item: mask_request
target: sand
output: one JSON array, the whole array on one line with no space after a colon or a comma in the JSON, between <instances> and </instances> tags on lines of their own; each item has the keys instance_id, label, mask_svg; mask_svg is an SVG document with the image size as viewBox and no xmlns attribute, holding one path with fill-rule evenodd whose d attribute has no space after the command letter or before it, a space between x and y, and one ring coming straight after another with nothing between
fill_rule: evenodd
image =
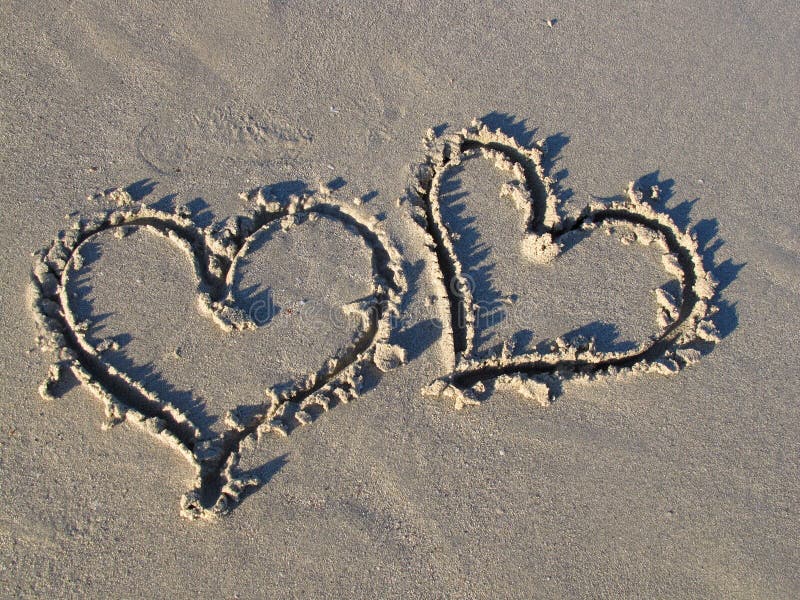
<instances>
[{"instance_id":1,"label":"sand","mask_svg":"<svg viewBox=\"0 0 800 600\"><path fill-rule=\"evenodd\" d=\"M800 204L790 168L798 163L798 11L793 5L608 3L591 9L576 3L426 4L364 8L349 4L285 3L111 7L97 3L10 2L0 7L0 144L2 261L0 452L0 594L4 597L532 597L787 598L800 593L798 362L793 341L800 326Z\"/></svg>"}]
</instances>

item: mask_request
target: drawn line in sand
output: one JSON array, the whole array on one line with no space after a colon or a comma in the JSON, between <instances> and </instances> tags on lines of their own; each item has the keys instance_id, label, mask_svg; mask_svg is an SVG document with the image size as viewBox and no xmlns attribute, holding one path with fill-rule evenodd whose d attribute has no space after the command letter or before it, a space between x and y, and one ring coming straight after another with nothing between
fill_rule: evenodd
<instances>
[{"instance_id":1,"label":"drawn line in sand","mask_svg":"<svg viewBox=\"0 0 800 600\"><path fill-rule=\"evenodd\" d=\"M373 365L384 372L405 362L404 350L388 342L406 284L400 265L400 256L373 218L366 217L351 206L337 202L324 187L316 194L296 195L282 201L272 197L264 187L240 195L255 207L251 215L238 217L221 229L197 227L184 206L169 214L133 201L129 193L119 188L106 196L115 206L90 218L78 220L47 247L37 252L32 274L31 301L42 348L55 352L56 358L39 390L43 397L52 398L55 385L64 374L71 371L105 406L106 427L127 420L178 450L195 470L194 488L181 498L181 514L189 519L213 518L231 511L246 490L261 486L259 479L245 476L237 469L241 453L270 432L285 435L338 404L358 398L366 369ZM225 415L226 430L220 434L203 434L200 427L178 407L149 390L102 359L106 347L92 345L87 338L87 324L76 319L67 291L70 278L82 265L81 248L95 236L109 229L122 237L129 227L142 227L167 238L191 257L196 272L198 308L226 332L255 329L257 324L234 304L233 287L238 261L246 255L254 236L269 228L287 230L318 218L335 219L364 240L372 255L372 294L342 309L358 318L359 328L346 347L292 387L268 388L264 399L255 409L232 409Z\"/></svg>"},{"instance_id":2,"label":"drawn line in sand","mask_svg":"<svg viewBox=\"0 0 800 600\"><path fill-rule=\"evenodd\" d=\"M546 407L567 380L590 381L639 373L674 374L711 350L720 337L711 319L718 309L713 304L717 282L704 267L696 236L680 229L668 215L652 207L658 196L658 188L642 192L629 183L624 200L609 203L591 202L575 217L562 216L552 180L545 171L543 145L524 147L514 139L475 120L470 126L455 134L439 137L430 129L425 137L426 159L415 168L407 195L414 208L414 218L425 231L427 246L435 255L439 270L436 295L448 301L449 314L443 318L451 323L452 353L449 364L451 372L422 389L424 396L452 400L457 408L478 403L491 391L487 387L512 390ZM443 218L440 205L440 189L444 176L468 157L483 157L511 178L500 190L500 199L510 201L525 216L526 230L521 231L520 256L536 264L555 263L562 250L561 237L572 232L591 232L602 229L628 244L634 242L660 249L664 269L678 280L681 290L677 298L661 287L655 291L659 332L627 351L598 352L593 339L556 337L547 351L515 354L507 350L483 355L475 350L476 310L470 283L455 251L454 235Z\"/></svg>"}]
</instances>

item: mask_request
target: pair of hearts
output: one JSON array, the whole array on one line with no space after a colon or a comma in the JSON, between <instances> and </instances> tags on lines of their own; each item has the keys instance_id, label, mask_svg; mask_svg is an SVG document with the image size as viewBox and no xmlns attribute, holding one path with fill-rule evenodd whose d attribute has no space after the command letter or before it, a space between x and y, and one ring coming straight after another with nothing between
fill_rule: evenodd
<instances>
[{"instance_id":1,"label":"pair of hearts","mask_svg":"<svg viewBox=\"0 0 800 600\"><path fill-rule=\"evenodd\" d=\"M403 349L390 343L390 335L406 286L400 255L373 219L362 216L354 207L337 202L327 190L279 201L259 189L244 195L254 206L252 213L220 229L198 227L183 208L172 214L136 203L121 189L108 195L117 206L75 225L38 254L32 277L32 303L42 345L58 355L39 391L49 398L63 372L69 370L103 402L109 425L124 420L135 423L176 448L196 470L195 487L181 498L181 513L188 518L211 518L228 512L240 499L244 491L262 482L242 475L237 467L242 450L268 432L286 434L296 426L308 424L321 412L359 396L365 371L373 366L382 372L398 366L406 360ZM713 312L714 282L703 266L695 239L654 208L631 186L626 200L610 204L591 204L575 218L561 217L552 184L542 165L542 148L524 148L513 139L477 123L455 135L438 140L431 131L426 138L427 153L408 195L441 271L439 295L448 300L454 352L450 373L425 388L424 394L454 400L456 407L477 403L488 385L511 388L546 405L560 382L570 378L597 378L637 371L671 373L697 360L704 349L719 338L708 318ZM145 228L167 238L192 257L199 310L227 332L254 330L259 323L236 306L234 283L237 268L253 249L255 237L270 231L287 230L318 218L333 219L361 238L371 251L372 293L344 309L358 317L359 326L347 344L318 369L290 385L268 389L261 404L227 411L224 432L209 434L190 415L109 363L102 354L110 348L88 341L89 323L78 321L67 290L70 279L81 267L83 249L102 232ZM474 349L476 326L472 294L438 203L442 177L465 158L482 155L513 177L501 190L526 216L527 226L521 244L522 255L538 263L555 260L561 250L560 239L568 233L605 227L626 228L637 241L662 247L664 266L682 285L679 299L662 290L657 295L661 332L629 352L598 352L591 340L555 340L551 352L479 356Z\"/></svg>"}]
</instances>

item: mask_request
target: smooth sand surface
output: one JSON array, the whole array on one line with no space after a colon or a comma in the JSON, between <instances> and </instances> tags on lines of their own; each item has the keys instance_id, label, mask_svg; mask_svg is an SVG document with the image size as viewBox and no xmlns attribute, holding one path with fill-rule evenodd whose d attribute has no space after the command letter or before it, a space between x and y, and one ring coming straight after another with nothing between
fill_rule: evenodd
<instances>
[{"instance_id":1,"label":"smooth sand surface","mask_svg":"<svg viewBox=\"0 0 800 600\"><path fill-rule=\"evenodd\" d=\"M800 431L797 333L800 329L800 197L795 184L800 140L800 11L792 2L647 3L386 3L382 6L282 1L191 5L180 0L168 3L10 2L0 3L0 332L0 597L663 598L786 598L800 596ZM474 116L528 147L540 139L562 213L572 214L593 200L621 198L628 181L661 190L657 208L696 236L703 262L719 283L713 303L720 343L673 377L651 373L597 381L565 381L548 407L505 386L492 387L479 404L456 411L453 401L422 395L421 388L452 370L454 357L446 295L407 190L428 128L441 135L467 127ZM253 330L226 333L198 309L192 262L179 246L136 226L123 237L99 233L65 292L90 325L86 339L119 343L106 360L192 417L209 435L231 426L224 411L264 403L264 387L292 386L361 339L358 305L377 284L370 255L373 228L401 259L404 289L389 341L405 350L405 365L365 375L362 393L325 411L309 406L313 422L284 436L269 432L243 452L239 469L262 479L229 514L213 519L183 519L180 501L196 474L177 450L128 421L105 429L104 409L87 387L68 374L51 387L52 401L37 392L55 356L39 349L28 289L35 253L78 218L95 215L114 204L101 192L125 187L135 201L167 212L183 204L198 227L214 226L253 208L238 193L267 185L280 200L322 186L331 189L331 202L357 215L357 227L322 217L253 238L233 285L237 309L271 306ZM471 158L441 186L441 213L457 234L454 246L481 302L512 308L480 323L475 346L492 353L525 354L570 331L596 337L601 352L626 351L658 330L653 288L672 285L655 249L595 233L572 241L550 265L532 264L519 256L525 226L513 205L495 198L507 175Z\"/></svg>"}]
</instances>

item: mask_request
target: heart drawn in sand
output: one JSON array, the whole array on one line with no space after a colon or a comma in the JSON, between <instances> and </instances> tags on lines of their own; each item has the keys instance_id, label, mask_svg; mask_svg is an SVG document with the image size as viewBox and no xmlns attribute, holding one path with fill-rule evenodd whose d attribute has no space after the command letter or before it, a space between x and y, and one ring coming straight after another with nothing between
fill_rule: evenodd
<instances>
[{"instance_id":1,"label":"heart drawn in sand","mask_svg":"<svg viewBox=\"0 0 800 600\"><path fill-rule=\"evenodd\" d=\"M89 219L80 220L39 254L32 276L32 304L39 328L41 344L57 353L58 358L39 391L48 398L61 375L69 370L104 403L108 425L128 420L177 449L196 470L194 488L182 497L181 513L188 518L211 518L229 511L247 488L257 487L261 482L237 470L240 454L268 431L285 435L295 427L310 423L318 413L359 396L365 370L372 365L383 372L404 362L404 350L388 343L391 326L406 286L397 252L373 219L359 214L354 208L340 204L325 190L313 195L294 196L280 202L260 188L242 196L254 206L252 214L238 218L221 228L197 227L184 207L171 214L134 202L128 193L118 189L107 197L117 206ZM223 431L213 431L192 412L169 401L115 365L106 356L117 347L113 341L94 342L88 335L92 323L79 320L70 289L71 279L82 271L86 249L108 231L124 237L127 232L144 229L167 239L191 257L195 275L197 303L201 313L230 335L253 335L259 326L258 314L249 314L237 306L237 277L258 250L281 234L323 219L335 222L364 242L371 256L371 293L341 308L354 319L356 329L321 366L287 384L275 385L266 390L266 395L226 411Z\"/></svg>"},{"instance_id":2,"label":"heart drawn in sand","mask_svg":"<svg viewBox=\"0 0 800 600\"><path fill-rule=\"evenodd\" d=\"M594 201L573 217L562 216L551 178L544 171L542 145L526 148L500 131L491 131L476 119L471 126L454 135L438 138L431 129L425 138L426 160L417 167L408 195L415 208L415 219L426 232L426 239L440 269L439 296L447 299L453 344L452 371L423 389L423 394L455 401L456 408L478 403L490 384L495 389L509 389L547 406L563 381L598 379L645 372L669 375L696 361L720 339L710 317L717 311L711 303L717 283L704 268L695 237L677 227L668 215L653 208L659 190L649 190L649 198L629 184L624 199L609 203ZM452 231L442 214L441 195L443 178L465 160L482 156L511 179L501 187L498 201L511 203L524 215L525 227L519 234L519 258L538 265L552 264L555 269L567 236L604 229L629 244L634 242L659 249L665 271L677 280L680 290L677 295L659 287L655 292L656 318L660 331L627 350L598 351L593 339L558 337L547 348L516 355L508 346L497 352L481 353L475 348L477 304L473 296L473 286L456 251L457 231Z\"/></svg>"}]
</instances>

